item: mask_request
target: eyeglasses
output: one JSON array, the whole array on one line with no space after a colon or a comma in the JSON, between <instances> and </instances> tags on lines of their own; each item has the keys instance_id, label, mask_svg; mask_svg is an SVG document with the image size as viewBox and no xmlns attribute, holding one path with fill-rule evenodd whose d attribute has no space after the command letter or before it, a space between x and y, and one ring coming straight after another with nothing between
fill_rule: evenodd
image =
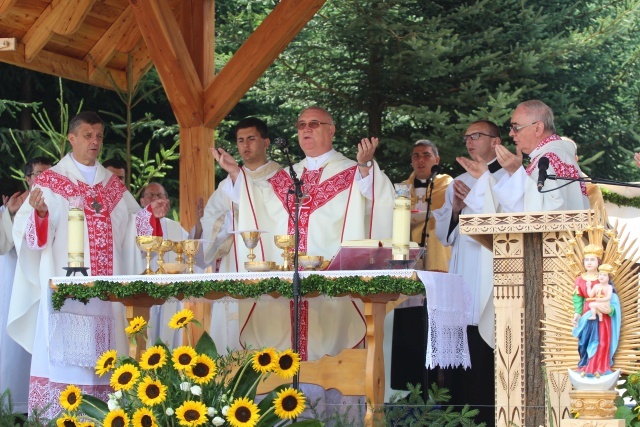
<instances>
[{"instance_id":1,"label":"eyeglasses","mask_svg":"<svg viewBox=\"0 0 640 427\"><path fill-rule=\"evenodd\" d=\"M482 136L487 136L492 138L496 138L497 136L492 135L483 133L481 132L474 132L474 133L466 135L465 134L462 138L463 143L466 143L469 138L472 140L477 140Z\"/></svg>"},{"instance_id":2,"label":"eyeglasses","mask_svg":"<svg viewBox=\"0 0 640 427\"><path fill-rule=\"evenodd\" d=\"M509 129L515 134L516 134L521 130L525 128L533 125L541 121L535 121L529 124L520 126L512 125Z\"/></svg>"},{"instance_id":3,"label":"eyeglasses","mask_svg":"<svg viewBox=\"0 0 640 427\"><path fill-rule=\"evenodd\" d=\"M165 199L168 197L163 193L145 193L143 197L145 198L152 199Z\"/></svg>"},{"instance_id":4,"label":"eyeglasses","mask_svg":"<svg viewBox=\"0 0 640 427\"><path fill-rule=\"evenodd\" d=\"M296 128L299 130L304 130L307 126L312 129L314 129L318 128L321 124L332 125L332 123L326 122L322 122L315 120L311 120L313 121L306 122L302 121L296 123Z\"/></svg>"},{"instance_id":5,"label":"eyeglasses","mask_svg":"<svg viewBox=\"0 0 640 427\"><path fill-rule=\"evenodd\" d=\"M28 177L34 176L37 177L45 171L36 171L38 172L34 172L26 175Z\"/></svg>"}]
</instances>

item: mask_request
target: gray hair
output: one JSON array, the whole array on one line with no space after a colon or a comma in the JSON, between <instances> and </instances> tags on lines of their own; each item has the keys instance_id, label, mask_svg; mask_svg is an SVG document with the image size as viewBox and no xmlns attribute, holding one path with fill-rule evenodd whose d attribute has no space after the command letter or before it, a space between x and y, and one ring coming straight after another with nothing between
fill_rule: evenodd
<instances>
[{"instance_id":1,"label":"gray hair","mask_svg":"<svg viewBox=\"0 0 640 427\"><path fill-rule=\"evenodd\" d=\"M529 100L523 102L518 105L518 107L524 108L527 112L529 116L532 116L532 119L543 123L546 130L550 131L554 134L556 131L554 121L554 114L552 110L548 105L541 101L537 100Z\"/></svg>"},{"instance_id":2,"label":"gray hair","mask_svg":"<svg viewBox=\"0 0 640 427\"><path fill-rule=\"evenodd\" d=\"M432 150L435 157L438 157L438 149L436 145L432 141L425 139L421 140L419 140L414 143L414 148L418 146L423 146L430 147Z\"/></svg>"},{"instance_id":3,"label":"gray hair","mask_svg":"<svg viewBox=\"0 0 640 427\"><path fill-rule=\"evenodd\" d=\"M319 111L323 113L328 116L329 120L329 121L333 126L334 122L334 121L332 116L330 112L324 108L319 106L311 106L302 110L298 118L307 111L310 110Z\"/></svg>"}]
</instances>

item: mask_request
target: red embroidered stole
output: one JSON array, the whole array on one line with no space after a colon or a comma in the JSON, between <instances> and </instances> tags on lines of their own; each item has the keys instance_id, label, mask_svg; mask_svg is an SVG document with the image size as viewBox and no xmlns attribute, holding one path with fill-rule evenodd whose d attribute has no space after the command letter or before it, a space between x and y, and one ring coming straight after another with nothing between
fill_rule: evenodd
<instances>
[{"instance_id":1,"label":"red embroidered stole","mask_svg":"<svg viewBox=\"0 0 640 427\"><path fill-rule=\"evenodd\" d=\"M83 197L84 201L85 221L88 232L89 250L91 266L91 275L95 276L108 275L113 275L113 235L112 224L110 215L123 196L126 189L119 179L114 174L104 187L101 182L92 187L82 182L73 183L69 178L48 169L38 177L38 184L61 196L67 200L73 196Z\"/></svg>"},{"instance_id":2,"label":"red embroidered stole","mask_svg":"<svg viewBox=\"0 0 640 427\"><path fill-rule=\"evenodd\" d=\"M311 214L332 200L340 193L348 189L353 185L356 168L356 165L346 169L325 180L320 182L324 168L314 171L310 171L305 168L300 178L303 183L303 192L306 196L300 209L299 220L300 241L299 252L307 252L308 238L308 230ZM283 169L272 177L269 181L275 193L282 203L286 211L290 213L288 221L288 234L294 234L294 220L293 216L295 197L288 192L294 183L291 178Z\"/></svg>"}]
</instances>

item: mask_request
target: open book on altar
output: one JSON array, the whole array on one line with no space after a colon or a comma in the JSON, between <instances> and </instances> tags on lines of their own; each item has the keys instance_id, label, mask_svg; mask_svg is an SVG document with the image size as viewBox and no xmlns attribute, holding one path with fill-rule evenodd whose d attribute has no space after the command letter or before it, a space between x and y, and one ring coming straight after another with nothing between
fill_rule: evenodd
<instances>
[{"instance_id":1,"label":"open book on altar","mask_svg":"<svg viewBox=\"0 0 640 427\"><path fill-rule=\"evenodd\" d=\"M377 270L399 268L398 266L393 264L392 259L392 250L391 239L384 240L368 239L363 240L356 240L346 241L342 243L340 249L327 268L327 270ZM424 248L419 247L416 242L410 242L409 256L409 260L400 267L404 269L413 269L424 252Z\"/></svg>"}]
</instances>

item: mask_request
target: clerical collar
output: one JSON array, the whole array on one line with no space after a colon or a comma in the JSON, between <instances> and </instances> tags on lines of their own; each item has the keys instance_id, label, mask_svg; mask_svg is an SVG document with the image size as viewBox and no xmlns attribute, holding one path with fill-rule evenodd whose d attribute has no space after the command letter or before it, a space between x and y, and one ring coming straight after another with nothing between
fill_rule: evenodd
<instances>
[{"instance_id":1,"label":"clerical collar","mask_svg":"<svg viewBox=\"0 0 640 427\"><path fill-rule=\"evenodd\" d=\"M306 166L307 170L312 171L318 170L325 163L327 159L335 153L335 149L331 149L331 150L321 155L316 157L312 157L308 156L306 158L307 164Z\"/></svg>"},{"instance_id":2,"label":"clerical collar","mask_svg":"<svg viewBox=\"0 0 640 427\"><path fill-rule=\"evenodd\" d=\"M414 178L414 188L427 188L428 186L427 182L428 180L429 179L420 180L422 179Z\"/></svg>"},{"instance_id":3,"label":"clerical collar","mask_svg":"<svg viewBox=\"0 0 640 427\"><path fill-rule=\"evenodd\" d=\"M71 158L81 173L85 180L89 185L93 185L97 171L97 163L92 166L87 166L80 163L73 157L73 154L71 154Z\"/></svg>"},{"instance_id":4,"label":"clerical collar","mask_svg":"<svg viewBox=\"0 0 640 427\"><path fill-rule=\"evenodd\" d=\"M253 170L250 169L244 165L242 167L247 171L253 172L257 172L265 168L269 163L269 161L266 162L266 163L260 166Z\"/></svg>"},{"instance_id":5,"label":"clerical collar","mask_svg":"<svg viewBox=\"0 0 640 427\"><path fill-rule=\"evenodd\" d=\"M489 163L488 164L488 169L492 174L496 172L501 169L503 168L497 160L497 158L496 158Z\"/></svg>"}]
</instances>

